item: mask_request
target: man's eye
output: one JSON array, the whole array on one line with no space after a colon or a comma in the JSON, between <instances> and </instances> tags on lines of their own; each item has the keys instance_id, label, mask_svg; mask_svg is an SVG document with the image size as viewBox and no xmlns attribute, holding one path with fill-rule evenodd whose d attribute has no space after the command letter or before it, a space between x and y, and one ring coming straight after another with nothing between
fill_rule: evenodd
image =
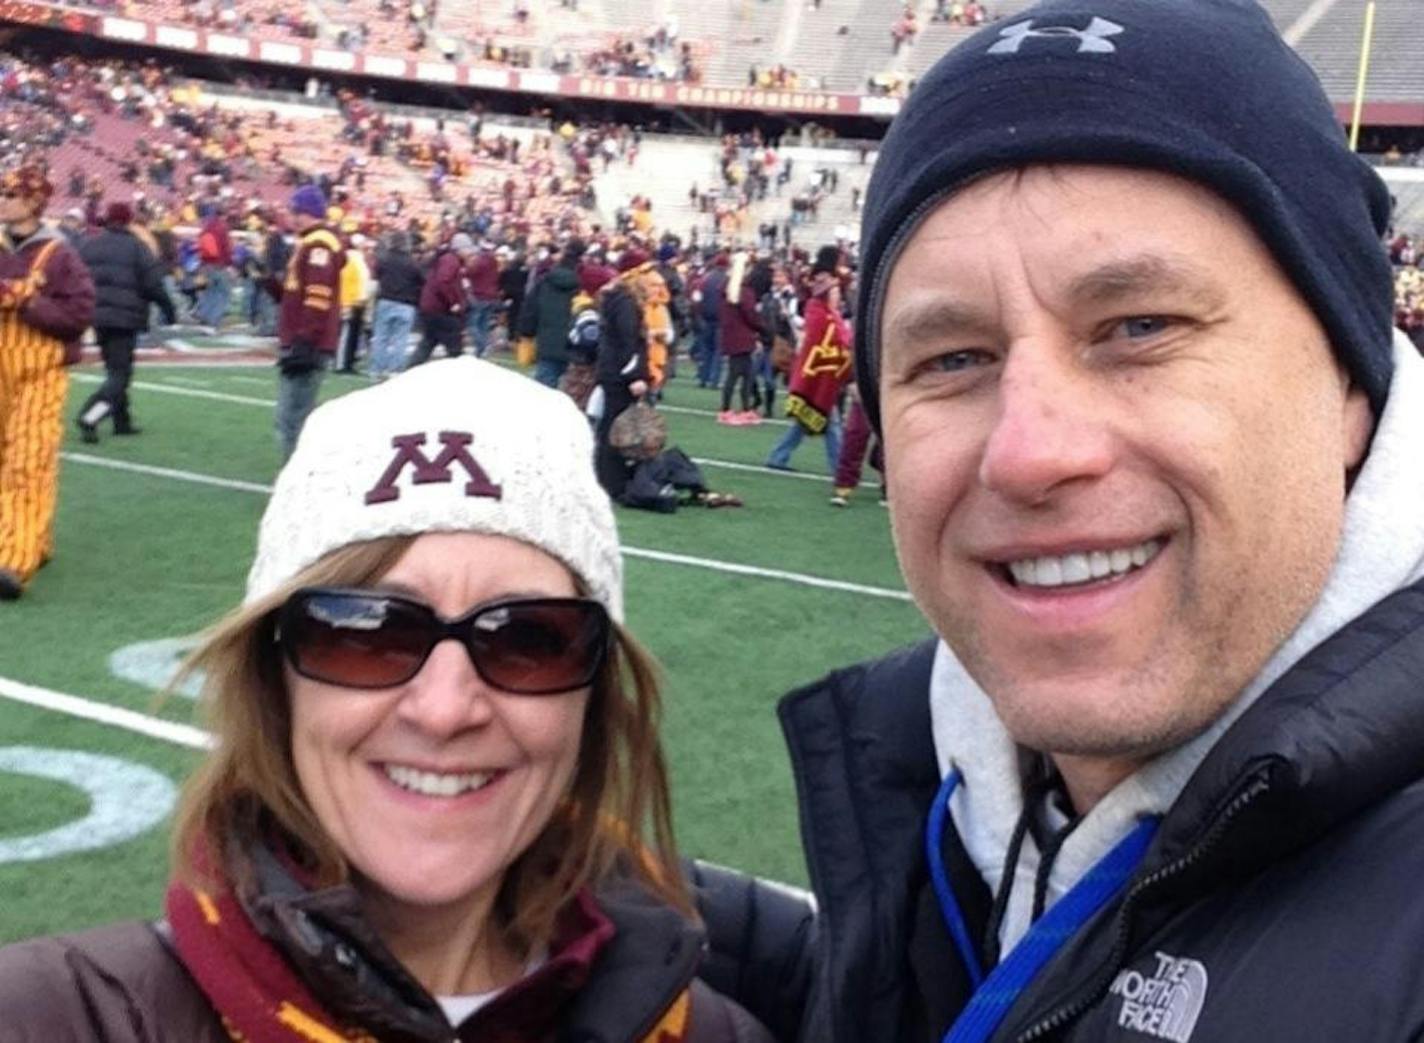
<instances>
[{"instance_id":1,"label":"man's eye","mask_svg":"<svg viewBox=\"0 0 1424 1043\"><path fill-rule=\"evenodd\" d=\"M976 349L966 349L943 353L930 360L928 366L932 371L949 373L962 371L978 365L984 364L987 359L987 353Z\"/></svg>"},{"instance_id":2,"label":"man's eye","mask_svg":"<svg viewBox=\"0 0 1424 1043\"><path fill-rule=\"evenodd\" d=\"M1170 321L1166 316L1135 316L1120 321L1113 329L1114 334L1123 336L1129 339L1139 339L1156 335L1168 328Z\"/></svg>"}]
</instances>

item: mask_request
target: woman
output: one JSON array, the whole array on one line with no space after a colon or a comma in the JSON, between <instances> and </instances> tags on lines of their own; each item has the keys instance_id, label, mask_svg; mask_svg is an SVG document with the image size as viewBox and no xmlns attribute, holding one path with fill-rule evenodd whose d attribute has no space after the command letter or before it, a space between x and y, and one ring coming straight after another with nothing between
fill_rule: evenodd
<instances>
[{"instance_id":1,"label":"woman","mask_svg":"<svg viewBox=\"0 0 1424 1043\"><path fill-rule=\"evenodd\" d=\"M622 627L621 563L611 507L592 474L589 427L566 396L484 362L464 358L422 367L314 412L267 505L244 603L209 635L192 662L203 669L218 745L189 785L175 826L173 876L162 925L128 924L0 949L0 1005L6 1030L32 1040L168 1041L562 1041L765 1043L770 1037L742 1011L694 980L704 945L672 852L665 767L656 736L659 699L651 661Z\"/></svg>"},{"instance_id":2,"label":"woman","mask_svg":"<svg viewBox=\"0 0 1424 1043\"><path fill-rule=\"evenodd\" d=\"M763 327L758 307L759 295L747 277L748 254L742 252L733 257L724 296L719 305L720 350L727 360L726 378L722 389L721 410L716 418L719 423L736 426L761 423L761 418L752 405L755 394L752 372L752 361ZM740 412L733 412L731 408L733 389L740 380Z\"/></svg>"}]
</instances>

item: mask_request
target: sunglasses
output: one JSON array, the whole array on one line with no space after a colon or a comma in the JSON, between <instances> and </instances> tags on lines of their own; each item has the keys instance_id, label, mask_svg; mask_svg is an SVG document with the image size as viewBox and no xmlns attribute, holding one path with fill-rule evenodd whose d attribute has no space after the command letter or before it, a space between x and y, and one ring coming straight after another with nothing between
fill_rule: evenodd
<instances>
[{"instance_id":1,"label":"sunglasses","mask_svg":"<svg viewBox=\"0 0 1424 1043\"><path fill-rule=\"evenodd\" d=\"M509 598L480 605L461 617L446 620L425 604L396 595L356 589L306 587L294 593L278 611L275 639L295 672L308 679L358 689L382 689L402 684L417 676L437 643L450 638L464 645L476 672L486 683L510 693L529 695L554 694L590 686L604 663L611 640L610 618L602 604L589 598L563 597Z\"/></svg>"}]
</instances>

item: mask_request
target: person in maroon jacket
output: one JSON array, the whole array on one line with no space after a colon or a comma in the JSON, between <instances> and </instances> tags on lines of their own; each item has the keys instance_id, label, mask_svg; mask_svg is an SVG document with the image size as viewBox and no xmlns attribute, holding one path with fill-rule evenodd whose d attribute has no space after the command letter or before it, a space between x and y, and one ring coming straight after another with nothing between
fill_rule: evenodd
<instances>
[{"instance_id":1,"label":"person in maroon jacket","mask_svg":"<svg viewBox=\"0 0 1424 1043\"><path fill-rule=\"evenodd\" d=\"M726 292L719 303L719 346L728 363L722 394L722 407L717 419L719 423L734 425L758 424L762 419L752 405L752 359L763 328L756 291L744 280L750 257L740 252L732 261ZM741 412L731 411L732 390L739 379L741 383L740 396Z\"/></svg>"},{"instance_id":2,"label":"person in maroon jacket","mask_svg":"<svg viewBox=\"0 0 1424 1043\"><path fill-rule=\"evenodd\" d=\"M290 458L308 414L316 404L318 390L329 361L335 353L340 331L340 274L346 258L341 238L324 224L327 207L325 196L316 185L304 185L295 192L289 204L298 241L287 268L279 311L279 383L275 417L275 424L283 460Z\"/></svg>"},{"instance_id":3,"label":"person in maroon jacket","mask_svg":"<svg viewBox=\"0 0 1424 1043\"><path fill-rule=\"evenodd\" d=\"M410 361L411 367L428 361L437 343L449 358L461 355L462 319L467 307L468 296L466 288L465 267L476 251L475 243L467 233L457 233L451 237L449 244L438 252L421 293L419 308L422 326L422 338Z\"/></svg>"},{"instance_id":4,"label":"person in maroon jacket","mask_svg":"<svg viewBox=\"0 0 1424 1043\"><path fill-rule=\"evenodd\" d=\"M8 172L0 181L0 348L0 600L15 600L52 553L53 521L57 497L59 451L62 435L62 413L68 382L64 366L79 359L79 337L94 319L95 289L86 266L59 230L42 227L39 218L53 189L40 168L29 166Z\"/></svg>"},{"instance_id":5,"label":"person in maroon jacket","mask_svg":"<svg viewBox=\"0 0 1424 1043\"><path fill-rule=\"evenodd\" d=\"M502 301L499 283L500 267L491 244L485 241L465 263L465 277L470 291L465 323L474 354L483 358L488 349L491 331Z\"/></svg>"},{"instance_id":6,"label":"person in maroon jacket","mask_svg":"<svg viewBox=\"0 0 1424 1043\"><path fill-rule=\"evenodd\" d=\"M230 304L232 284L233 248L227 223L216 203L207 202L199 206L203 222L199 233L198 246L201 270L207 283L196 305L199 322L216 330L221 324Z\"/></svg>"}]
</instances>

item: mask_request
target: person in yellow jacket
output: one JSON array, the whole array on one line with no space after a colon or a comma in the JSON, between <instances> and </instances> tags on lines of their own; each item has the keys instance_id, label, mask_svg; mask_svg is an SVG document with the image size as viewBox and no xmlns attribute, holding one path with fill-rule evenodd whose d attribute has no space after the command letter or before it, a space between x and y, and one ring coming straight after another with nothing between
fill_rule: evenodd
<instances>
[{"instance_id":1,"label":"person in yellow jacket","mask_svg":"<svg viewBox=\"0 0 1424 1043\"><path fill-rule=\"evenodd\" d=\"M62 432L62 413L68 383L65 365L79 358L79 337L94 320L95 288L87 268L60 231L43 226L39 218L53 190L41 168L27 165L0 177L0 335L0 600L18 599L35 573L51 556L58 483L58 461Z\"/></svg>"},{"instance_id":2,"label":"person in yellow jacket","mask_svg":"<svg viewBox=\"0 0 1424 1043\"><path fill-rule=\"evenodd\" d=\"M651 390L659 392L665 381L670 347L676 339L669 305L670 296L666 282L656 267L651 264L646 253L637 248L631 248L629 252L639 259L634 276L639 285L639 296L642 302L648 346L648 367Z\"/></svg>"},{"instance_id":3,"label":"person in yellow jacket","mask_svg":"<svg viewBox=\"0 0 1424 1043\"><path fill-rule=\"evenodd\" d=\"M365 326L367 303L373 289L370 268L365 255L366 239L347 224L343 226L343 240L346 245L345 261L340 274L340 302L342 317L342 327L337 349L336 368L338 372L353 373Z\"/></svg>"}]
</instances>

